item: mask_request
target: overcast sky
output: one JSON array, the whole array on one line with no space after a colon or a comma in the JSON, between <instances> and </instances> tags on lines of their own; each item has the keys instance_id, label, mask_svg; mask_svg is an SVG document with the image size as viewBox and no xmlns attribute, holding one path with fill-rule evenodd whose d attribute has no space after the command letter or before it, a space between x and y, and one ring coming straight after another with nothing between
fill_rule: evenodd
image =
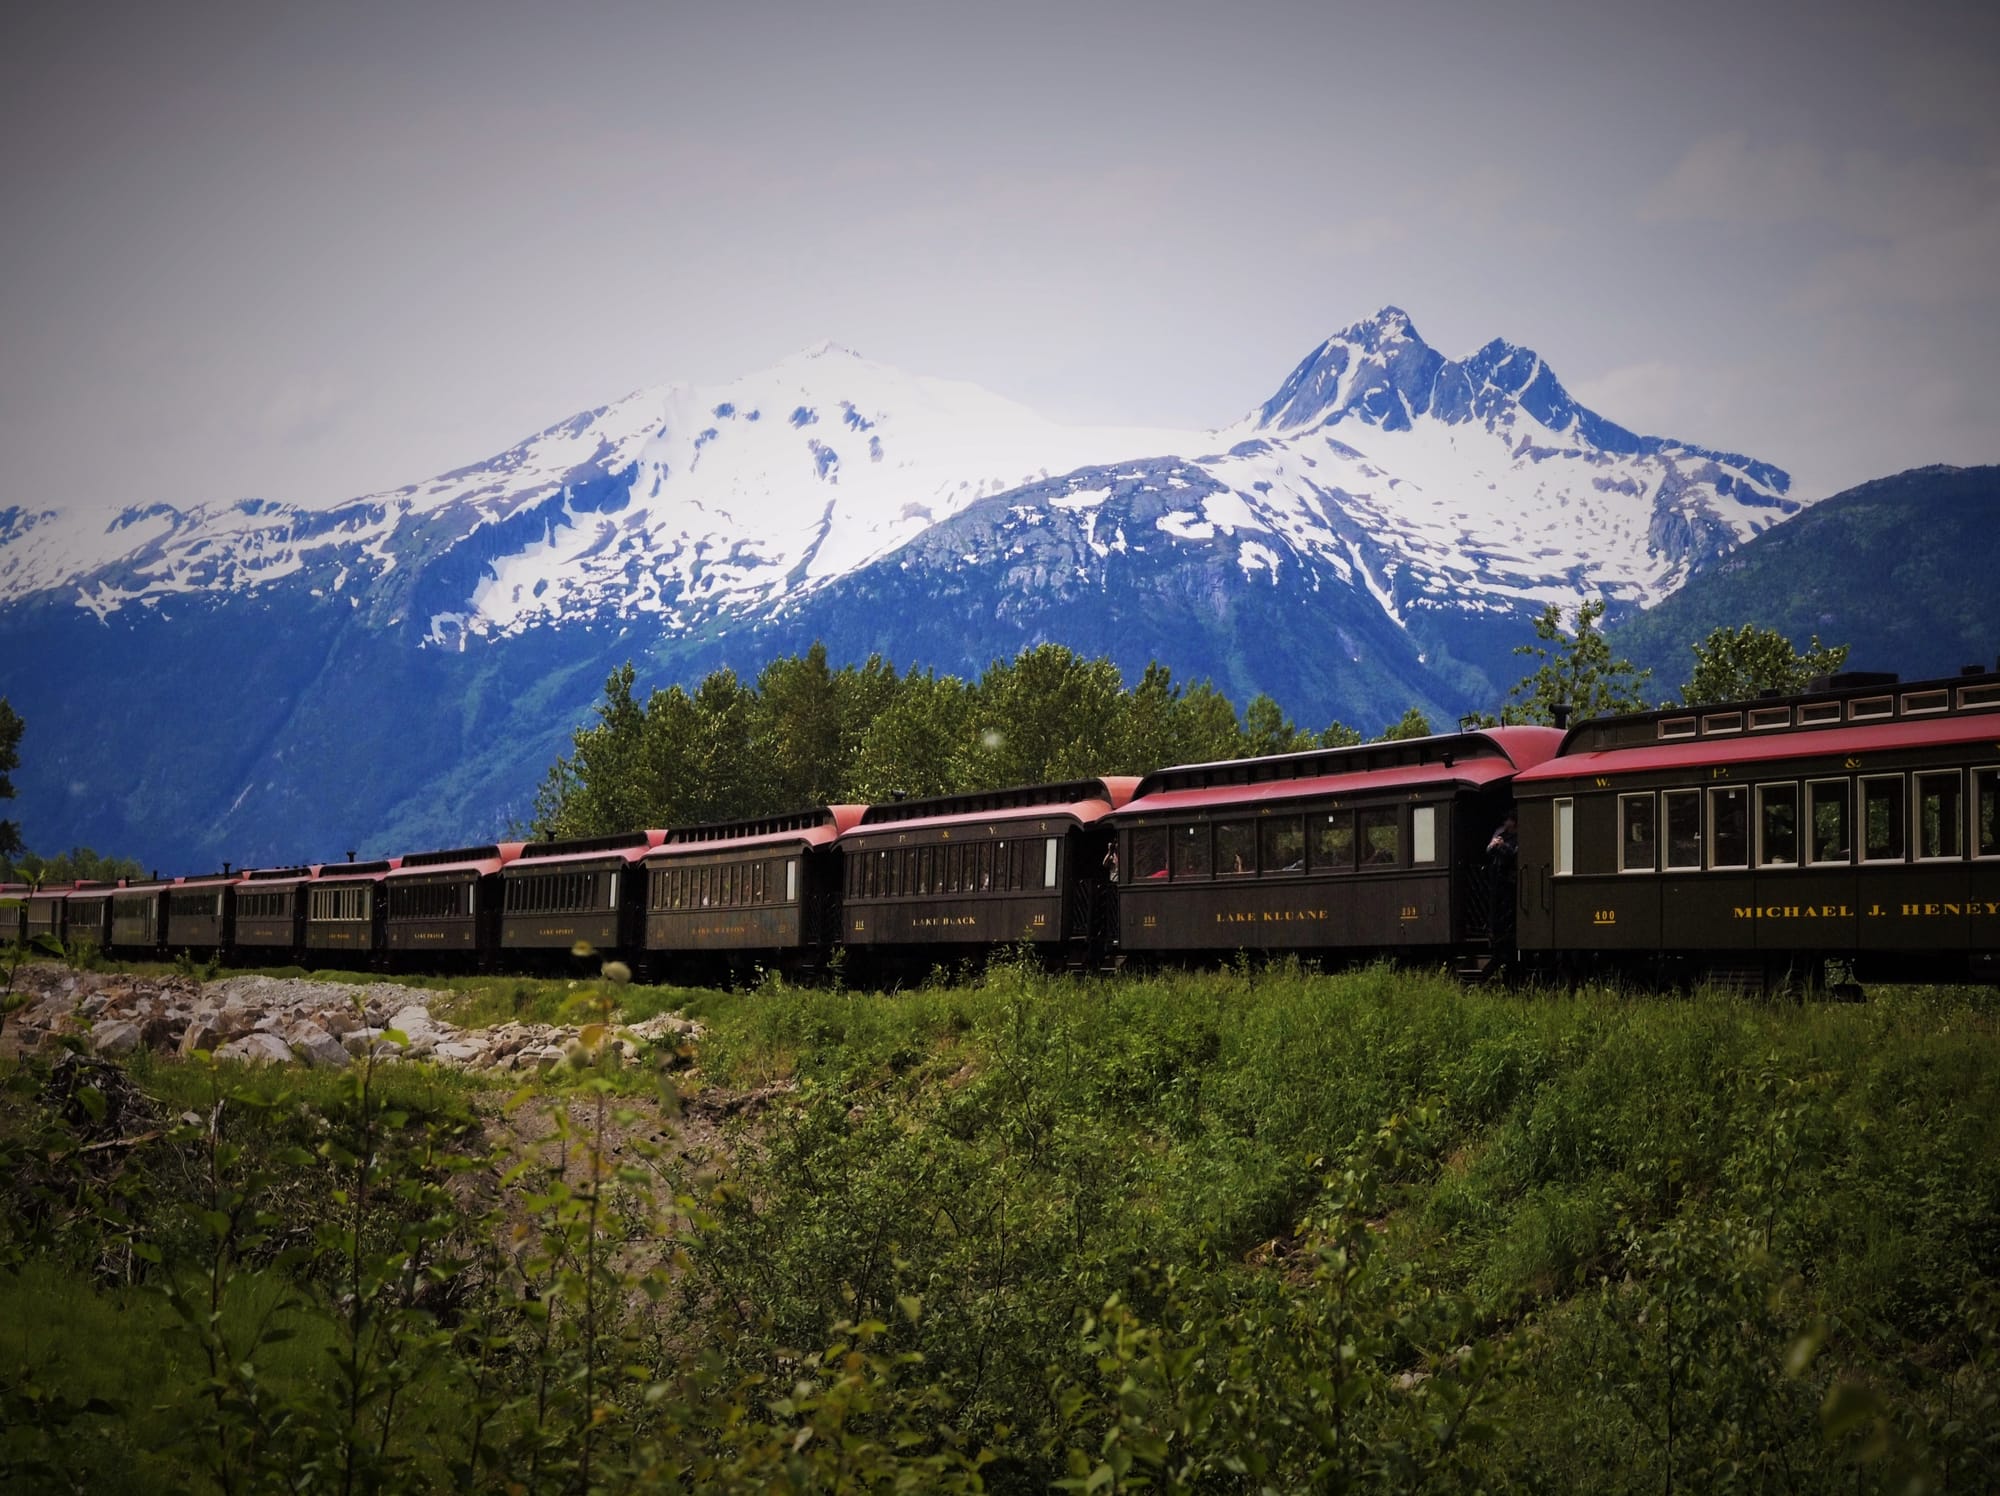
<instances>
[{"instance_id":1,"label":"overcast sky","mask_svg":"<svg viewBox=\"0 0 2000 1496\"><path fill-rule=\"evenodd\" d=\"M1449 356L1499 336L1536 348L1579 396L1619 423L1778 462L1811 497L1915 464L2000 461L2000 4L1781 3L1179 4L494 4L57 4L15 0L0 49L0 507L264 498L322 503L416 480L493 453L556 420L648 384L729 380L825 337L907 370L969 379L1065 422L1214 427L1241 416L1326 334L1394 302Z\"/></svg>"}]
</instances>

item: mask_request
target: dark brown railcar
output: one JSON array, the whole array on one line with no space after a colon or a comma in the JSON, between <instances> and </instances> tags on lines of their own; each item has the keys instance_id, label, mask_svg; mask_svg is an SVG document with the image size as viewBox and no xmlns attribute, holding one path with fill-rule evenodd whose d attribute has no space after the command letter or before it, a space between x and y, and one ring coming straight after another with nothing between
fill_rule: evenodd
<instances>
[{"instance_id":1,"label":"dark brown railcar","mask_svg":"<svg viewBox=\"0 0 2000 1496\"><path fill-rule=\"evenodd\" d=\"M1216 955L1242 950L1347 955L1378 953L1475 956L1487 953L1491 934L1485 845L1509 807L1513 775L1553 754L1563 738L1554 728L1514 727L1162 770L1145 777L1130 803L1109 818L1119 837L1121 950L1126 957Z\"/></svg>"},{"instance_id":2,"label":"dark brown railcar","mask_svg":"<svg viewBox=\"0 0 2000 1496\"><path fill-rule=\"evenodd\" d=\"M674 829L643 864L646 883L644 945L649 964L741 966L763 960L801 976L822 969L841 935L839 836L860 822L863 806L830 806L779 816Z\"/></svg>"},{"instance_id":3,"label":"dark brown railcar","mask_svg":"<svg viewBox=\"0 0 2000 1496\"><path fill-rule=\"evenodd\" d=\"M119 885L114 882L80 882L74 886L65 902L64 915L64 941L67 948L77 952L87 948L103 951L111 946L111 900Z\"/></svg>"},{"instance_id":4,"label":"dark brown railcar","mask_svg":"<svg viewBox=\"0 0 2000 1496\"><path fill-rule=\"evenodd\" d=\"M166 903L172 884L163 880L131 883L113 893L111 901L111 948L125 958L157 958L166 950L167 912Z\"/></svg>"},{"instance_id":5,"label":"dark brown railcar","mask_svg":"<svg viewBox=\"0 0 2000 1496\"><path fill-rule=\"evenodd\" d=\"M25 907L21 916L26 939L32 941L40 936L60 942L64 939L66 904L71 885L35 888L26 895Z\"/></svg>"},{"instance_id":6,"label":"dark brown railcar","mask_svg":"<svg viewBox=\"0 0 2000 1496\"><path fill-rule=\"evenodd\" d=\"M1657 712L1579 724L1559 755L1516 782L1522 808L1521 947L1552 965L1664 970L1691 978L1707 974L1745 986L1816 979L1826 956L1847 960L1860 979L1991 979L2000 975L2000 674L1980 671L1949 680L1904 684L1876 675L1803 695Z\"/></svg>"},{"instance_id":7,"label":"dark brown railcar","mask_svg":"<svg viewBox=\"0 0 2000 1496\"><path fill-rule=\"evenodd\" d=\"M887 961L924 962L976 954L1024 941L1050 960L1080 967L1106 958L1115 934L1115 905L1107 858L1112 836L1102 820L1129 799L1138 780L1119 777L875 805L838 841L845 859L842 927L845 946Z\"/></svg>"},{"instance_id":8,"label":"dark brown railcar","mask_svg":"<svg viewBox=\"0 0 2000 1496\"><path fill-rule=\"evenodd\" d=\"M27 939L27 907L30 889L27 884L0 884L0 941L10 944L22 944Z\"/></svg>"},{"instance_id":9,"label":"dark brown railcar","mask_svg":"<svg viewBox=\"0 0 2000 1496\"><path fill-rule=\"evenodd\" d=\"M391 960L407 963L448 960L456 964L488 962L498 949L501 912L500 873L520 853L523 843L509 842L403 856L400 867L386 877L384 890L388 906L385 927L386 948Z\"/></svg>"},{"instance_id":10,"label":"dark brown railcar","mask_svg":"<svg viewBox=\"0 0 2000 1496\"><path fill-rule=\"evenodd\" d=\"M317 869L308 866L252 870L235 891L233 950L253 959L281 955L297 958L304 950L308 883Z\"/></svg>"},{"instance_id":11,"label":"dark brown railcar","mask_svg":"<svg viewBox=\"0 0 2000 1496\"><path fill-rule=\"evenodd\" d=\"M219 874L176 879L168 894L164 945L169 951L213 953L229 947L233 929L235 888L243 876L225 871Z\"/></svg>"},{"instance_id":12,"label":"dark brown railcar","mask_svg":"<svg viewBox=\"0 0 2000 1496\"><path fill-rule=\"evenodd\" d=\"M592 957L628 959L640 948L644 915L644 881L637 864L666 837L665 831L653 830L614 836L526 844L517 859L502 869L500 947L508 951L553 953L564 958L580 946L588 946Z\"/></svg>"},{"instance_id":13,"label":"dark brown railcar","mask_svg":"<svg viewBox=\"0 0 2000 1496\"><path fill-rule=\"evenodd\" d=\"M305 948L309 958L317 962L343 957L367 965L380 963L386 951L385 927L387 902L381 885L400 864L398 857L359 863L325 864L306 886Z\"/></svg>"}]
</instances>

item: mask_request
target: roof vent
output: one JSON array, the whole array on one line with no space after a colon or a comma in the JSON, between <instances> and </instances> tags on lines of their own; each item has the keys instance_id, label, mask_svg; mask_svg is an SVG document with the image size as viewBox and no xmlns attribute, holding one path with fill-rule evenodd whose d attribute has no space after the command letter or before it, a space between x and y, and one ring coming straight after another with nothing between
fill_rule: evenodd
<instances>
[{"instance_id":1,"label":"roof vent","mask_svg":"<svg viewBox=\"0 0 2000 1496\"><path fill-rule=\"evenodd\" d=\"M1553 705L1551 709L1552 722L1554 727L1559 730L1567 730L1573 708L1570 703L1560 702Z\"/></svg>"},{"instance_id":2,"label":"roof vent","mask_svg":"<svg viewBox=\"0 0 2000 1496\"><path fill-rule=\"evenodd\" d=\"M1986 673L1984 666L1976 663L1962 666L1960 670L1960 676L1978 676Z\"/></svg>"}]
</instances>

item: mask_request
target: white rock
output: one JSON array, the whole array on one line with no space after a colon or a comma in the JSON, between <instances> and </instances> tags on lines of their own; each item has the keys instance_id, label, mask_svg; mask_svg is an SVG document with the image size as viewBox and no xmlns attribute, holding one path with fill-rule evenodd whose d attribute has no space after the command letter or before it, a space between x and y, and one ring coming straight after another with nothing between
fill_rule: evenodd
<instances>
[{"instance_id":1,"label":"white rock","mask_svg":"<svg viewBox=\"0 0 2000 1496\"><path fill-rule=\"evenodd\" d=\"M107 1055L119 1055L131 1052L139 1047L142 1038L140 1026L133 1022L114 1021L96 1026L90 1036L91 1047L97 1053Z\"/></svg>"},{"instance_id":2,"label":"white rock","mask_svg":"<svg viewBox=\"0 0 2000 1496\"><path fill-rule=\"evenodd\" d=\"M437 1025L426 1008L419 1004L408 1004L393 1013L387 1026L402 1031L414 1040L418 1032L432 1030Z\"/></svg>"},{"instance_id":3,"label":"white rock","mask_svg":"<svg viewBox=\"0 0 2000 1496\"><path fill-rule=\"evenodd\" d=\"M348 1053L339 1041L315 1024L303 1023L296 1025L288 1036L293 1047L310 1065L323 1068L345 1066L349 1061Z\"/></svg>"},{"instance_id":4,"label":"white rock","mask_svg":"<svg viewBox=\"0 0 2000 1496\"><path fill-rule=\"evenodd\" d=\"M249 1063L290 1063L294 1058L291 1049L279 1035L259 1030L232 1041L218 1049L216 1053L218 1059L231 1059Z\"/></svg>"}]
</instances>

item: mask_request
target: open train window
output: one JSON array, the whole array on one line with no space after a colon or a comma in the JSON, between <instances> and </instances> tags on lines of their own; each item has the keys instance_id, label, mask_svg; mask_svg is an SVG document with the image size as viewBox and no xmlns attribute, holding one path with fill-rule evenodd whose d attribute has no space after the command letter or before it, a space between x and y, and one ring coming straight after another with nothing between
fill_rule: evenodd
<instances>
[{"instance_id":1,"label":"open train window","mask_svg":"<svg viewBox=\"0 0 2000 1496\"><path fill-rule=\"evenodd\" d=\"M1150 827L1133 830L1130 840L1130 862L1129 881L1141 881L1165 878L1167 874L1167 833L1165 828Z\"/></svg>"},{"instance_id":2,"label":"open train window","mask_svg":"<svg viewBox=\"0 0 2000 1496\"><path fill-rule=\"evenodd\" d=\"M1658 727L1658 736L1662 739L1686 738L1695 736L1697 729L1696 719L1691 716L1660 720Z\"/></svg>"},{"instance_id":3,"label":"open train window","mask_svg":"<svg viewBox=\"0 0 2000 1496\"><path fill-rule=\"evenodd\" d=\"M2000 769L1985 768L1973 770L1973 843L1974 855L1981 858L2000 857Z\"/></svg>"},{"instance_id":4,"label":"open train window","mask_svg":"<svg viewBox=\"0 0 2000 1496\"><path fill-rule=\"evenodd\" d=\"M1172 877L1177 878L1204 878L1211 875L1209 827L1205 824L1174 827L1172 835Z\"/></svg>"},{"instance_id":5,"label":"open train window","mask_svg":"<svg viewBox=\"0 0 2000 1496\"><path fill-rule=\"evenodd\" d=\"M1749 715L1749 728L1754 732L1789 727L1791 720L1791 711L1789 707L1777 707L1752 710Z\"/></svg>"},{"instance_id":6,"label":"open train window","mask_svg":"<svg viewBox=\"0 0 2000 1496\"><path fill-rule=\"evenodd\" d=\"M1841 720L1842 710L1840 702L1820 702L1801 705L1798 709L1798 723L1802 726L1836 723Z\"/></svg>"},{"instance_id":7,"label":"open train window","mask_svg":"<svg viewBox=\"0 0 2000 1496\"><path fill-rule=\"evenodd\" d=\"M1902 713L1907 716L1942 712L1948 709L1948 692L1944 688L1904 694L1902 701Z\"/></svg>"},{"instance_id":8,"label":"open train window","mask_svg":"<svg viewBox=\"0 0 2000 1496\"><path fill-rule=\"evenodd\" d=\"M1915 776L1915 816L1917 836L1917 855L1920 860L1954 860L1962 858L1964 816L1962 774L1954 769L1948 772L1920 773Z\"/></svg>"},{"instance_id":9,"label":"open train window","mask_svg":"<svg viewBox=\"0 0 2000 1496\"><path fill-rule=\"evenodd\" d=\"M1696 790L1666 791L1662 795L1666 835L1664 867L1668 870L1695 870L1702 866L1700 792Z\"/></svg>"},{"instance_id":10,"label":"open train window","mask_svg":"<svg viewBox=\"0 0 2000 1496\"><path fill-rule=\"evenodd\" d=\"M1302 819L1295 815L1267 819L1260 823L1261 865L1265 872L1295 872L1304 870L1305 836Z\"/></svg>"},{"instance_id":11,"label":"open train window","mask_svg":"<svg viewBox=\"0 0 2000 1496\"><path fill-rule=\"evenodd\" d=\"M1813 865L1845 864L1851 861L1852 836L1850 784L1845 780L1810 781L1807 786L1808 860Z\"/></svg>"},{"instance_id":12,"label":"open train window","mask_svg":"<svg viewBox=\"0 0 2000 1496\"><path fill-rule=\"evenodd\" d=\"M1214 826L1215 848L1215 867L1218 876L1238 876L1253 875L1256 870L1256 831L1254 822L1223 822Z\"/></svg>"},{"instance_id":13,"label":"open train window","mask_svg":"<svg viewBox=\"0 0 2000 1496\"><path fill-rule=\"evenodd\" d=\"M1849 720L1880 718L1892 715L1893 709L1893 699L1887 695L1876 697L1852 700L1848 704L1847 715Z\"/></svg>"},{"instance_id":14,"label":"open train window","mask_svg":"<svg viewBox=\"0 0 2000 1496\"><path fill-rule=\"evenodd\" d=\"M1712 869L1747 868L1749 861L1749 842L1748 791L1742 785L1709 789L1708 794L1708 866Z\"/></svg>"},{"instance_id":15,"label":"open train window","mask_svg":"<svg viewBox=\"0 0 2000 1496\"><path fill-rule=\"evenodd\" d=\"M1709 714L1703 719L1702 728L1704 734L1723 734L1740 732L1743 727L1743 714L1739 712Z\"/></svg>"},{"instance_id":16,"label":"open train window","mask_svg":"<svg viewBox=\"0 0 2000 1496\"><path fill-rule=\"evenodd\" d=\"M1437 861L1436 817L1437 813L1435 806L1417 806L1411 810L1411 859L1414 864L1429 864Z\"/></svg>"},{"instance_id":17,"label":"open train window","mask_svg":"<svg viewBox=\"0 0 2000 1496\"><path fill-rule=\"evenodd\" d=\"M1359 849L1364 866L1388 866L1397 864L1401 861L1400 834L1400 813L1396 808L1367 809L1358 812Z\"/></svg>"},{"instance_id":18,"label":"open train window","mask_svg":"<svg viewBox=\"0 0 2000 1496\"><path fill-rule=\"evenodd\" d=\"M1903 861L1905 853L1905 806L1903 778L1898 775L1868 778L1861 781L1863 839L1862 860L1871 862Z\"/></svg>"},{"instance_id":19,"label":"open train window","mask_svg":"<svg viewBox=\"0 0 2000 1496\"><path fill-rule=\"evenodd\" d=\"M1656 817L1653 794L1645 793L1619 796L1619 871L1624 872L1653 872L1656 865Z\"/></svg>"},{"instance_id":20,"label":"open train window","mask_svg":"<svg viewBox=\"0 0 2000 1496\"><path fill-rule=\"evenodd\" d=\"M1315 871L1347 871L1354 867L1354 830L1352 813L1345 811L1323 812L1313 818L1312 866Z\"/></svg>"},{"instance_id":21,"label":"open train window","mask_svg":"<svg viewBox=\"0 0 2000 1496\"><path fill-rule=\"evenodd\" d=\"M1758 821L1758 864L1763 867L1792 867L1798 865L1798 787L1794 784L1760 785L1757 789Z\"/></svg>"}]
</instances>

